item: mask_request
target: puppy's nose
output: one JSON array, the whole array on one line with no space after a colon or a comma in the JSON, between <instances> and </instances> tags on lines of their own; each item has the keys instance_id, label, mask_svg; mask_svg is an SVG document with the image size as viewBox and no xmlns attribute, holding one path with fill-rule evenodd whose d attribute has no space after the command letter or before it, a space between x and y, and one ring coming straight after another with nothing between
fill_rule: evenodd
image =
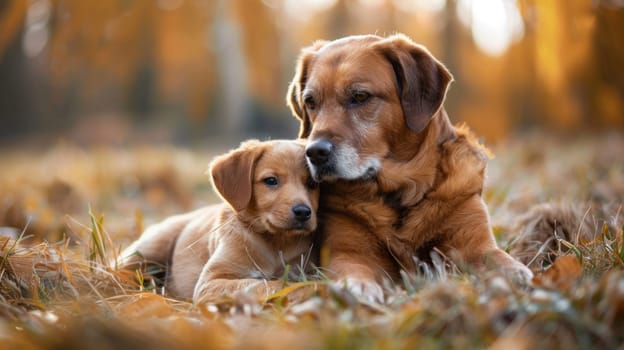
<instances>
[{"instance_id":1,"label":"puppy's nose","mask_svg":"<svg viewBox=\"0 0 624 350\"><path fill-rule=\"evenodd\" d=\"M306 155L311 162L315 165L320 165L327 162L330 156L333 149L332 143L325 139L319 139L307 145L306 150Z\"/></svg>"},{"instance_id":2,"label":"puppy's nose","mask_svg":"<svg viewBox=\"0 0 624 350\"><path fill-rule=\"evenodd\" d=\"M293 207L292 210L296 220L300 222L304 222L310 219L311 218L312 210L306 205L300 204Z\"/></svg>"}]
</instances>

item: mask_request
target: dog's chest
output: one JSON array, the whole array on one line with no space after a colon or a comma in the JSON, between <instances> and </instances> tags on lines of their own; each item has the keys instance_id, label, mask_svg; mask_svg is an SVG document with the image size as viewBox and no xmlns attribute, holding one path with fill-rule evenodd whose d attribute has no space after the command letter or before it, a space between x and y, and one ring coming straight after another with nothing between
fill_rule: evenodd
<instances>
[{"instance_id":1,"label":"dog's chest","mask_svg":"<svg viewBox=\"0 0 624 350\"><path fill-rule=\"evenodd\" d=\"M402 207L398 197L393 194L387 195L380 193L374 184L338 184L324 187L321 195L320 214L325 220L331 220L333 215L337 214L350 219L354 225L359 226L378 235L385 237L392 234L403 225L404 218L409 212L409 208Z\"/></svg>"},{"instance_id":2,"label":"dog's chest","mask_svg":"<svg viewBox=\"0 0 624 350\"><path fill-rule=\"evenodd\" d=\"M353 227L367 232L389 247L396 256L406 255L412 257L414 253L429 247L441 238L445 210L441 210L434 199L428 198L425 192L421 192L416 196L410 197L411 205L405 205L404 191L385 193L379 191L377 187L371 185L362 187L358 190L353 187L345 186L335 187L326 190L321 202L322 217L326 220L332 220L332 216L337 214L350 220Z\"/></svg>"},{"instance_id":3,"label":"dog's chest","mask_svg":"<svg viewBox=\"0 0 624 350\"><path fill-rule=\"evenodd\" d=\"M255 268L250 273L249 278L257 278L257 276L262 276L262 278L277 279L282 278L287 272L291 279L295 276L301 276L301 272L310 270L313 265L311 261L312 257L312 241L311 237L296 237L296 239L283 241L279 243L275 242L257 242L255 246L254 256L249 256Z\"/></svg>"}]
</instances>

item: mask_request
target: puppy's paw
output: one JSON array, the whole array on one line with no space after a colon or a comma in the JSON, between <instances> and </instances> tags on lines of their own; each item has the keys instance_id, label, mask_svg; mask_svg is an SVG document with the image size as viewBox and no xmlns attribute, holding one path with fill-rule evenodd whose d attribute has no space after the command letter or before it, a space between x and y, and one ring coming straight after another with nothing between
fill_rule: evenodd
<instances>
[{"instance_id":1,"label":"puppy's paw","mask_svg":"<svg viewBox=\"0 0 624 350\"><path fill-rule=\"evenodd\" d=\"M532 280L534 276L533 272L527 267L523 264L517 261L514 265L503 269L503 272L511 281L513 283L520 286L530 286Z\"/></svg>"},{"instance_id":2,"label":"puppy's paw","mask_svg":"<svg viewBox=\"0 0 624 350\"><path fill-rule=\"evenodd\" d=\"M336 287L340 288L344 288L356 297L360 301L372 303L383 303L384 299L384 295L383 288L376 282L372 280L349 277L338 280L335 283Z\"/></svg>"}]
</instances>

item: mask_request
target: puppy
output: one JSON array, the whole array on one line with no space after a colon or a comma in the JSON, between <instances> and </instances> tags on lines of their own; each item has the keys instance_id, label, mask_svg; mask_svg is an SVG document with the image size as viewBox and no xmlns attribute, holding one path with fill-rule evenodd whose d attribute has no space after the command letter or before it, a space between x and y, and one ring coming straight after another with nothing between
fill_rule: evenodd
<instances>
[{"instance_id":1,"label":"puppy","mask_svg":"<svg viewBox=\"0 0 624 350\"><path fill-rule=\"evenodd\" d=\"M188 213L171 217L147 229L142 236L122 253L119 264L122 268L133 269L141 268L145 264L159 264L168 266L165 286L171 295L183 298L192 298L195 303L210 302L240 290L248 290L259 296L268 294L280 288L287 263L305 269L310 255L317 222L316 214L319 196L318 186L311 179L305 164L304 143L296 141L273 141L261 142L253 140L242 143L239 148L217 158L211 163L210 170L213 186L226 203L210 206Z\"/></svg>"},{"instance_id":2,"label":"puppy","mask_svg":"<svg viewBox=\"0 0 624 350\"><path fill-rule=\"evenodd\" d=\"M348 37L329 42L320 41L302 51L286 100L293 113L301 122L299 137L308 139L306 150L307 161L314 179L322 182L320 207L323 241L329 252L328 268L333 278L356 293L374 300L384 299L380 284L384 279L399 280L399 270L415 271L418 265L414 258L427 259L431 250L436 249L463 266L467 264L480 270L489 265L499 268L522 281L530 281L532 274L529 269L498 248L490 227L487 209L481 197L487 160L484 150L465 128L457 128L452 125L443 107L443 102L452 77L448 70L424 48L403 35L395 35L385 38L372 35Z\"/></svg>"}]
</instances>

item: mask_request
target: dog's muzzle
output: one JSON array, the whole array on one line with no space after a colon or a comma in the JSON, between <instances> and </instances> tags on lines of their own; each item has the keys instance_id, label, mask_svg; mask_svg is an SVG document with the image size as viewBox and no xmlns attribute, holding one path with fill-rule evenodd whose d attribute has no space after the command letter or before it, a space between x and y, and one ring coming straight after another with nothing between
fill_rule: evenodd
<instances>
[{"instance_id":1,"label":"dog's muzzle","mask_svg":"<svg viewBox=\"0 0 624 350\"><path fill-rule=\"evenodd\" d=\"M312 211L310 207L306 205L302 204L298 204L292 208L292 212L295 219L298 223L304 223L308 221L309 221L312 216Z\"/></svg>"},{"instance_id":2,"label":"dog's muzzle","mask_svg":"<svg viewBox=\"0 0 624 350\"><path fill-rule=\"evenodd\" d=\"M325 178L335 176L334 159L335 147L331 142L325 139L318 139L308 144L306 148L306 156L311 174L315 181L321 181Z\"/></svg>"},{"instance_id":3,"label":"dog's muzzle","mask_svg":"<svg viewBox=\"0 0 624 350\"><path fill-rule=\"evenodd\" d=\"M327 140L323 139L319 139L309 144L306 148L306 155L308 159L313 165L317 166L321 166L327 163L329 160L333 150L333 144Z\"/></svg>"},{"instance_id":4,"label":"dog's muzzle","mask_svg":"<svg viewBox=\"0 0 624 350\"><path fill-rule=\"evenodd\" d=\"M380 160L374 157L361 158L356 149L348 144L342 144L338 146L326 139L319 139L310 142L306 148L306 157L310 172L314 180L318 182L325 181L332 181L337 179L352 180L369 180L374 179L381 167Z\"/></svg>"}]
</instances>

